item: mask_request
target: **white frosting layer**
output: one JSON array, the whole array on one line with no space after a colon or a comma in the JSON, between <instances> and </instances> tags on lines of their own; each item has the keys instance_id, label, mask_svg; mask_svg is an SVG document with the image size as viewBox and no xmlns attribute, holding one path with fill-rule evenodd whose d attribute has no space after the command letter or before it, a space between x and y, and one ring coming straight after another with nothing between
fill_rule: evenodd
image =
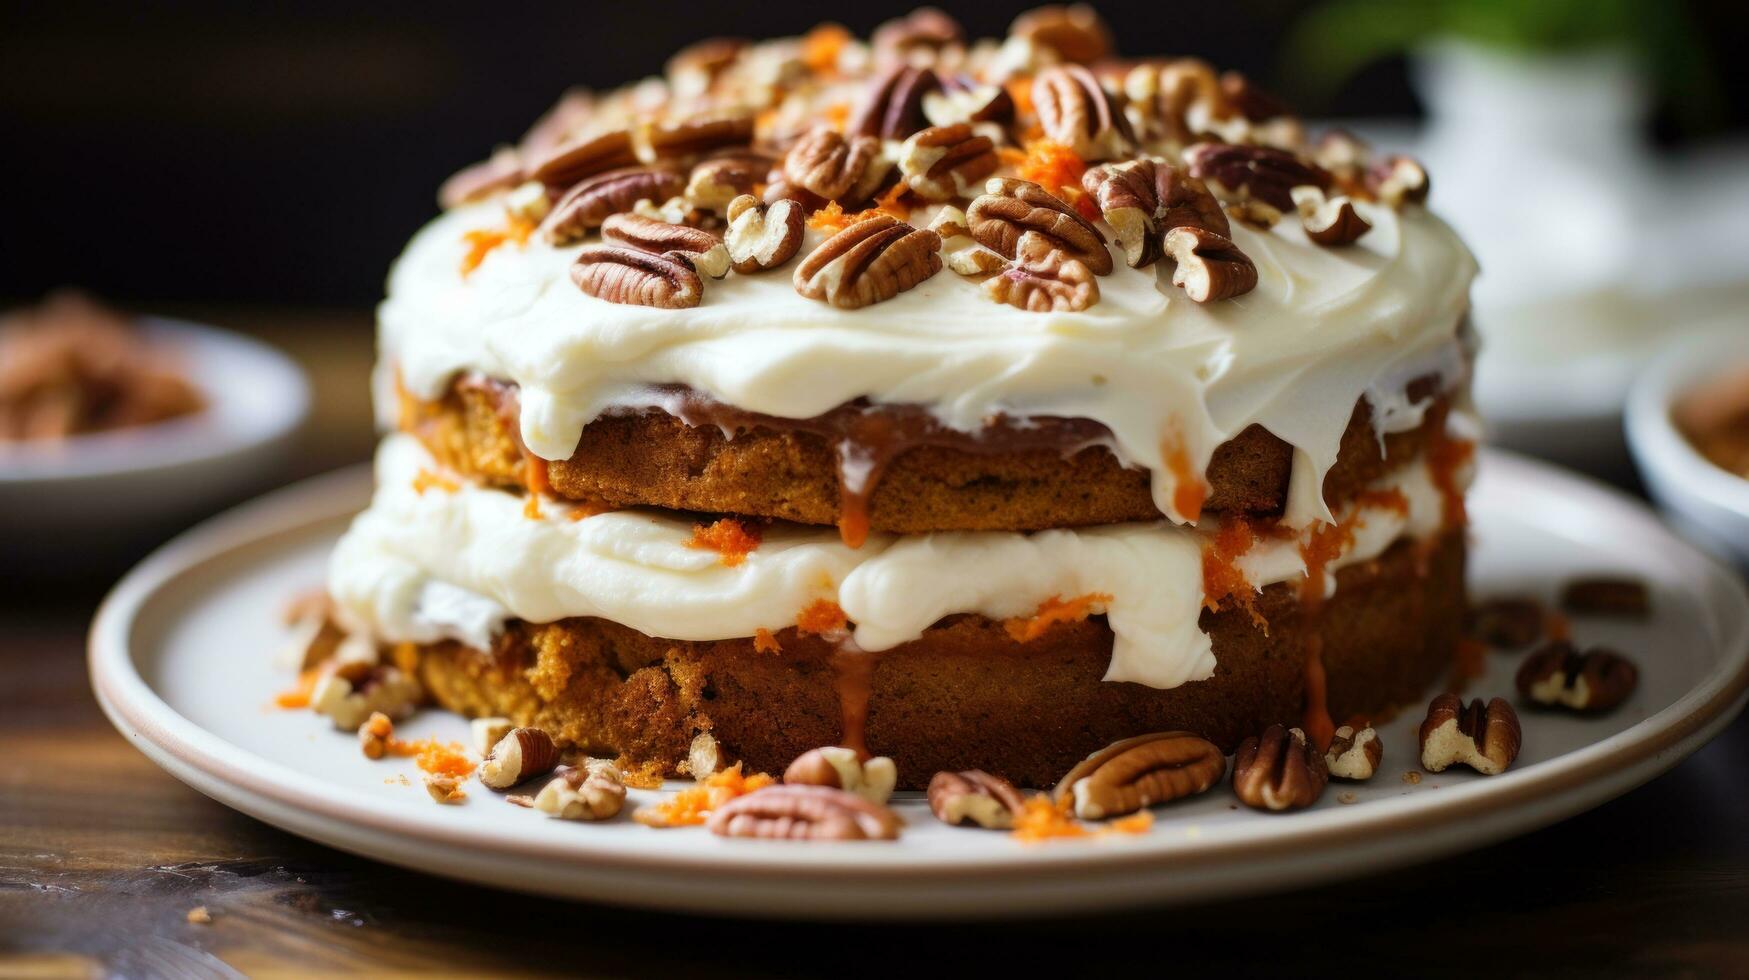
<instances>
[{"instance_id":1,"label":"white frosting layer","mask_svg":"<svg viewBox=\"0 0 1749 980\"><path fill-rule=\"evenodd\" d=\"M330 590L347 614L388 640L429 642L449 635L481 648L508 617L543 623L571 616L600 616L652 635L681 640L732 639L793 626L802 610L821 598L839 603L855 626L855 642L875 651L914 639L940 618L953 613L978 613L997 619L1032 615L1045 600L1101 593L1112 597L1100 606L1116 638L1106 679L1169 688L1213 674L1211 641L1197 626L1203 604L1202 547L1210 532L1159 522L1033 533L969 532L902 536L873 535L861 549L846 548L833 529L775 525L739 566L726 566L716 552L686 546L694 527L687 521L647 511L618 511L574 521L563 501L545 501L539 518L528 517L521 496L475 486L414 489L419 472L437 465L415 438L399 434L386 439L378 453L376 496L338 545L331 562ZM1361 513L1351 548L1330 564L1332 568L1375 557L1400 537L1428 538L1441 527L1441 498L1424 464L1399 469L1375 488L1396 488L1408 502L1407 514L1379 507ZM1255 587L1305 576L1298 540L1266 537L1237 563Z\"/></svg>"},{"instance_id":2,"label":"white frosting layer","mask_svg":"<svg viewBox=\"0 0 1749 980\"><path fill-rule=\"evenodd\" d=\"M464 231L502 226L502 205L490 201L450 211L419 232L394 268L380 313L382 354L416 396L435 399L458 372L477 371L521 386L521 437L532 451L551 460L570 456L584 426L608 407L650 405L649 385L682 383L739 408L789 418L813 417L856 398L924 405L950 427L972 432L993 414L1087 418L1106 424L1122 461L1152 470L1156 503L1171 516L1175 476L1162 460L1167 439L1183 446L1194 474L1201 474L1216 446L1258 422L1298 450L1288 518L1295 526L1330 516L1319 491L1358 398L1369 394L1383 426L1404 427L1420 417L1400 396L1404 382L1436 370L1455 383L1463 368L1455 341L1476 264L1450 229L1424 209L1355 205L1375 227L1353 247L1323 248L1310 243L1292 216L1265 232L1235 222L1235 241L1258 265L1259 286L1236 299L1199 306L1170 284L1170 264L1130 270L1113 244L1115 273L1099 279L1101 300L1085 312L1038 314L995 304L978 285L946 270L892 300L849 312L797 295L789 267L707 283L702 305L679 311L606 303L583 294L567 274L580 245L556 248L539 241L496 248L466 279L460 275Z\"/></svg>"}]
</instances>

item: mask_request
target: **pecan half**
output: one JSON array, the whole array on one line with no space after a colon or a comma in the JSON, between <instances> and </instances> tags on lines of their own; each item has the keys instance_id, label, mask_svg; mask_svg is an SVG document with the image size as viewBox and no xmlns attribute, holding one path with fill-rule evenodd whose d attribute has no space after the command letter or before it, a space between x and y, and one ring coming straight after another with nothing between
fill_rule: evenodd
<instances>
[{"instance_id":1,"label":"pecan half","mask_svg":"<svg viewBox=\"0 0 1749 980\"><path fill-rule=\"evenodd\" d=\"M1187 148L1184 155L1192 175L1205 181L1218 198L1231 202L1260 201L1283 213L1295 210L1292 188L1309 185L1324 189L1330 186L1329 175L1305 162L1292 153L1272 147L1201 143Z\"/></svg>"},{"instance_id":2,"label":"pecan half","mask_svg":"<svg viewBox=\"0 0 1749 980\"><path fill-rule=\"evenodd\" d=\"M978 82L965 75L949 75L940 79L940 90L924 93L922 104L924 114L929 123L936 126L945 126L961 123L992 123L1004 126L1013 120L1015 109L1013 99L1003 86Z\"/></svg>"},{"instance_id":3,"label":"pecan half","mask_svg":"<svg viewBox=\"0 0 1749 980\"><path fill-rule=\"evenodd\" d=\"M530 727L519 727L505 734L484 758L479 770L480 782L492 789L505 790L527 780L550 772L558 762L558 749L550 736L542 729Z\"/></svg>"},{"instance_id":4,"label":"pecan half","mask_svg":"<svg viewBox=\"0 0 1749 980\"><path fill-rule=\"evenodd\" d=\"M880 140L870 136L845 137L828 127L820 126L811 130L793 145L783 161L782 178L791 185L823 199L854 200L867 196L870 171L877 168L881 153Z\"/></svg>"},{"instance_id":5,"label":"pecan half","mask_svg":"<svg viewBox=\"0 0 1749 980\"><path fill-rule=\"evenodd\" d=\"M569 186L588 176L637 163L630 132L624 128L602 132L588 132L568 139L548 149L529 164L529 176L550 186Z\"/></svg>"},{"instance_id":6,"label":"pecan half","mask_svg":"<svg viewBox=\"0 0 1749 980\"><path fill-rule=\"evenodd\" d=\"M585 759L581 765L560 767L534 798L532 807L559 819L592 821L610 819L622 810L627 792L623 776L618 767L605 760Z\"/></svg>"},{"instance_id":7,"label":"pecan half","mask_svg":"<svg viewBox=\"0 0 1749 980\"><path fill-rule=\"evenodd\" d=\"M516 187L524 178L524 168L518 151L509 147L499 147L488 159L464 168L445 180L439 190L438 198L441 208L448 209L486 197L494 193Z\"/></svg>"},{"instance_id":8,"label":"pecan half","mask_svg":"<svg viewBox=\"0 0 1749 980\"><path fill-rule=\"evenodd\" d=\"M1029 232L1022 236L1015 263L983 283L984 290L995 301L1032 312L1072 312L1086 310L1099 300L1099 289L1096 278L1086 265L1063 254L1037 233Z\"/></svg>"},{"instance_id":9,"label":"pecan half","mask_svg":"<svg viewBox=\"0 0 1749 980\"><path fill-rule=\"evenodd\" d=\"M1058 65L1042 70L1033 80L1032 96L1038 119L1048 139L1067 145L1084 161L1095 161L1128 155L1134 148L1134 136L1121 107L1089 70L1079 65Z\"/></svg>"},{"instance_id":10,"label":"pecan half","mask_svg":"<svg viewBox=\"0 0 1749 980\"><path fill-rule=\"evenodd\" d=\"M1454 764L1463 764L1487 776L1505 772L1515 759L1521 746L1522 730L1515 711L1505 699L1494 698L1485 704L1478 697L1466 706L1458 695L1448 693L1434 697L1420 729L1422 767L1431 772L1441 771Z\"/></svg>"},{"instance_id":11,"label":"pecan half","mask_svg":"<svg viewBox=\"0 0 1749 980\"><path fill-rule=\"evenodd\" d=\"M920 7L903 16L891 19L877 26L869 40L878 65L909 65L920 66L933 64L944 51L964 46L964 34L960 24L944 11L934 7Z\"/></svg>"},{"instance_id":12,"label":"pecan half","mask_svg":"<svg viewBox=\"0 0 1749 980\"><path fill-rule=\"evenodd\" d=\"M926 128L906 139L900 152L899 167L905 184L925 199L937 201L973 196L977 187L996 170L998 162L992 141L986 136L976 135L969 124Z\"/></svg>"},{"instance_id":13,"label":"pecan half","mask_svg":"<svg viewBox=\"0 0 1749 980\"><path fill-rule=\"evenodd\" d=\"M1335 730L1331 743L1324 756L1327 771L1332 778L1361 781L1373 778L1381 764L1383 753L1382 741L1371 726L1364 727L1357 732L1352 726L1344 725Z\"/></svg>"},{"instance_id":14,"label":"pecan half","mask_svg":"<svg viewBox=\"0 0 1749 980\"><path fill-rule=\"evenodd\" d=\"M925 126L922 105L924 95L940 88L938 77L928 68L900 66L889 69L874 79L851 115L846 131L848 135L901 141Z\"/></svg>"},{"instance_id":15,"label":"pecan half","mask_svg":"<svg viewBox=\"0 0 1749 980\"><path fill-rule=\"evenodd\" d=\"M1188 297L1197 303L1208 303L1244 294L1255 288L1258 279L1255 265L1229 238L1194 226L1182 226L1167 232L1163 244L1166 255L1176 263L1172 283L1184 289Z\"/></svg>"},{"instance_id":16,"label":"pecan half","mask_svg":"<svg viewBox=\"0 0 1749 980\"><path fill-rule=\"evenodd\" d=\"M1255 809L1277 812L1311 806L1319 799L1328 781L1328 773L1324 757L1309 745L1303 731L1298 728L1287 729L1278 724L1269 727L1259 736L1249 737L1240 744L1234 758L1234 790L1240 801Z\"/></svg>"},{"instance_id":17,"label":"pecan half","mask_svg":"<svg viewBox=\"0 0 1749 980\"><path fill-rule=\"evenodd\" d=\"M1072 798L1075 815L1083 819L1102 819L1131 813L1152 805L1203 792L1219 781L1227 769L1224 754L1213 744L1189 732L1165 732L1134 737L1116 742L1086 758L1067 773L1052 792L1055 799Z\"/></svg>"},{"instance_id":18,"label":"pecan half","mask_svg":"<svg viewBox=\"0 0 1749 980\"><path fill-rule=\"evenodd\" d=\"M1369 168L1365 178L1367 186L1378 200L1398 210L1406 203L1422 204L1427 200L1430 189L1430 177L1419 162L1408 156L1394 155L1380 160Z\"/></svg>"},{"instance_id":19,"label":"pecan half","mask_svg":"<svg viewBox=\"0 0 1749 980\"><path fill-rule=\"evenodd\" d=\"M712 811L708 819L709 831L722 836L785 839L844 840L897 839L900 823L898 816L888 808L842 790L823 786L785 784L771 786L735 798Z\"/></svg>"},{"instance_id":20,"label":"pecan half","mask_svg":"<svg viewBox=\"0 0 1749 980\"><path fill-rule=\"evenodd\" d=\"M1646 618L1650 613L1649 591L1642 581L1627 578L1593 577L1569 581L1562 589L1560 603L1567 611L1578 614L1628 618Z\"/></svg>"},{"instance_id":21,"label":"pecan half","mask_svg":"<svg viewBox=\"0 0 1749 980\"><path fill-rule=\"evenodd\" d=\"M897 776L896 767L891 759L883 756L861 760L855 750L844 747L830 746L810 750L797 757L787 768L783 775L784 784L822 786L845 790L876 804L886 804L896 786Z\"/></svg>"},{"instance_id":22,"label":"pecan half","mask_svg":"<svg viewBox=\"0 0 1749 980\"><path fill-rule=\"evenodd\" d=\"M691 169L683 194L691 207L721 213L738 196L753 193L759 185L765 183L776 160L768 155L751 151L730 151L703 159Z\"/></svg>"},{"instance_id":23,"label":"pecan half","mask_svg":"<svg viewBox=\"0 0 1749 980\"><path fill-rule=\"evenodd\" d=\"M1213 67L1200 59L1179 58L1160 62L1146 62L1131 69L1123 78L1123 90L1146 138L1179 149L1204 134L1198 127L1206 127L1216 117L1226 112L1226 103Z\"/></svg>"},{"instance_id":24,"label":"pecan half","mask_svg":"<svg viewBox=\"0 0 1749 980\"><path fill-rule=\"evenodd\" d=\"M571 268L571 278L587 295L613 303L675 309L696 307L702 299L703 286L698 274L687 259L681 256L655 254L622 246L597 245L584 248Z\"/></svg>"},{"instance_id":25,"label":"pecan half","mask_svg":"<svg viewBox=\"0 0 1749 980\"><path fill-rule=\"evenodd\" d=\"M726 246L709 232L682 224L672 223L635 214L617 214L609 217L601 226L604 239L654 254L685 258L696 272L718 280L726 275L730 267L730 257Z\"/></svg>"},{"instance_id":26,"label":"pecan half","mask_svg":"<svg viewBox=\"0 0 1749 980\"><path fill-rule=\"evenodd\" d=\"M612 215L632 211L640 199L660 203L684 190L684 177L672 170L639 166L613 170L585 178L564 194L552 208L542 227L542 234L552 244L561 245L580 240Z\"/></svg>"},{"instance_id":27,"label":"pecan half","mask_svg":"<svg viewBox=\"0 0 1749 980\"><path fill-rule=\"evenodd\" d=\"M971 236L965 213L956 207L947 206L940 209L928 228L942 238L942 249L947 267L963 276L980 277L1002 272L1010 267L1010 260L976 242Z\"/></svg>"},{"instance_id":28,"label":"pecan half","mask_svg":"<svg viewBox=\"0 0 1749 980\"><path fill-rule=\"evenodd\" d=\"M1006 829L1012 827L1016 817L1024 807L1024 798L1009 781L980 770L957 772L941 771L933 776L927 788L927 798L931 811L939 820L951 825L962 825L969 822L988 829Z\"/></svg>"},{"instance_id":29,"label":"pecan half","mask_svg":"<svg viewBox=\"0 0 1749 980\"><path fill-rule=\"evenodd\" d=\"M1064 61L1079 64L1090 64L1106 58L1113 50L1111 32L1093 8L1085 4L1047 5L1020 14L1010 25L1009 34L1055 52Z\"/></svg>"},{"instance_id":30,"label":"pecan half","mask_svg":"<svg viewBox=\"0 0 1749 980\"><path fill-rule=\"evenodd\" d=\"M780 200L767 207L762 207L752 195L743 195L730 202L725 213L728 223L725 239L733 269L738 273L749 274L777 267L790 260L798 251L805 235L805 217L801 206L790 200Z\"/></svg>"},{"instance_id":31,"label":"pecan half","mask_svg":"<svg viewBox=\"0 0 1749 980\"><path fill-rule=\"evenodd\" d=\"M1601 713L1614 708L1627 698L1637 685L1638 671L1633 663L1616 652L1603 648L1592 648L1582 653L1569 642L1556 641L1529 655L1522 664L1516 678L1516 687L1525 697L1539 705L1565 708L1584 713Z\"/></svg>"},{"instance_id":32,"label":"pecan half","mask_svg":"<svg viewBox=\"0 0 1749 980\"><path fill-rule=\"evenodd\" d=\"M1127 162L1106 164L1089 169L1083 176L1083 186L1100 207L1103 217L1114 229L1129 266L1137 269L1152 264L1163 255L1163 235L1174 228L1191 225L1230 237L1230 225L1223 209L1206 186L1181 168L1164 161L1144 158Z\"/></svg>"},{"instance_id":33,"label":"pecan half","mask_svg":"<svg viewBox=\"0 0 1749 980\"><path fill-rule=\"evenodd\" d=\"M1014 259L1020 238L1027 232L1041 233L1069 257L1082 262L1097 275L1107 275L1113 270L1113 262L1102 235L1070 206L1034 183L1018 179L996 177L986 183L986 193L973 200L967 210L967 223L973 238L979 243L1007 258Z\"/></svg>"},{"instance_id":34,"label":"pecan half","mask_svg":"<svg viewBox=\"0 0 1749 980\"><path fill-rule=\"evenodd\" d=\"M1292 188L1291 196L1300 215L1303 229L1309 239L1320 246L1337 247L1351 244L1371 230L1372 225L1359 214L1350 198L1344 195L1328 197L1322 189L1308 185Z\"/></svg>"},{"instance_id":35,"label":"pecan half","mask_svg":"<svg viewBox=\"0 0 1749 980\"><path fill-rule=\"evenodd\" d=\"M1484 601L1469 610L1466 617L1466 634L1490 646L1506 649L1521 649L1537 641L1543 634L1545 614L1542 604L1533 598L1499 597Z\"/></svg>"},{"instance_id":36,"label":"pecan half","mask_svg":"<svg viewBox=\"0 0 1749 980\"><path fill-rule=\"evenodd\" d=\"M690 158L725 147L745 147L752 139L755 119L749 112L692 116L688 118L650 123L639 127L634 134L634 147L638 157L645 162Z\"/></svg>"},{"instance_id":37,"label":"pecan half","mask_svg":"<svg viewBox=\"0 0 1749 980\"><path fill-rule=\"evenodd\" d=\"M941 269L940 238L933 232L918 229L885 214L870 216L836 233L818 246L796 269L793 279L798 294L844 309L854 309L885 301L929 278Z\"/></svg>"}]
</instances>

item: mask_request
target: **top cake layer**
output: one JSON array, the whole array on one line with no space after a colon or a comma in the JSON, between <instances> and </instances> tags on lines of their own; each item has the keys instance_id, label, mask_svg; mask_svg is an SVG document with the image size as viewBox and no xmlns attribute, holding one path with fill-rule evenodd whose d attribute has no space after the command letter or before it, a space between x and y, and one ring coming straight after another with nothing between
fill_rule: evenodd
<instances>
[{"instance_id":1,"label":"top cake layer","mask_svg":"<svg viewBox=\"0 0 1749 980\"><path fill-rule=\"evenodd\" d=\"M965 44L940 17L915 14L864 45L829 30L764 44L691 49L660 79L599 98L571 95L520 144L448 188L459 203L418 235L394 270L381 316L384 359L414 396L436 400L460 372L474 372L518 385L522 442L544 459L569 458L586 423L609 411L658 407L676 384L749 412L805 420L857 400L923 407L944 426L976 434L992 416L1088 419L1103 425L1121 462L1150 469L1158 509L1178 521L1195 521L1214 449L1258 423L1296 450L1286 520L1330 519L1320 489L1359 399L1368 399L1381 435L1416 426L1422 406L1404 398L1409 381L1435 374L1454 387L1465 371L1461 329L1474 262L1447 226L1416 203L1396 161L1370 161L1352 140L1307 145L1293 120L1245 82L1184 60L1107 68L1098 26L1061 11L1022 18L1005 44ZM740 270L710 281L723 257L687 227L745 246L750 220L780 225L789 211L812 213L793 259L739 248ZM744 185L727 187L721 159L750 160ZM727 218L733 190L755 193ZM1136 206L1136 187L1168 197ZM940 170L940 143L962 172Z\"/></svg>"}]
</instances>

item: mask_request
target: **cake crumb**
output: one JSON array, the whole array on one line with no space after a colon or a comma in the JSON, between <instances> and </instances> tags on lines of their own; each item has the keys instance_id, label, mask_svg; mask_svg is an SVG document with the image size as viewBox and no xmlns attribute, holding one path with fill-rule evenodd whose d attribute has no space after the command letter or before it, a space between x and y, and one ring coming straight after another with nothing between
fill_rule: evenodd
<instances>
[{"instance_id":1,"label":"cake crumb","mask_svg":"<svg viewBox=\"0 0 1749 980\"><path fill-rule=\"evenodd\" d=\"M504 797L506 803L523 808L533 808L535 799L531 796L522 794L510 794Z\"/></svg>"},{"instance_id":2,"label":"cake crumb","mask_svg":"<svg viewBox=\"0 0 1749 980\"><path fill-rule=\"evenodd\" d=\"M186 914L186 921L191 924L204 925L210 924L214 919L206 906L200 905L189 910Z\"/></svg>"},{"instance_id":3,"label":"cake crumb","mask_svg":"<svg viewBox=\"0 0 1749 980\"><path fill-rule=\"evenodd\" d=\"M841 632L847 628L848 620L844 610L834 601L827 599L818 599L802 610L797 619L797 628L804 632L823 634Z\"/></svg>"},{"instance_id":4,"label":"cake crumb","mask_svg":"<svg viewBox=\"0 0 1749 980\"><path fill-rule=\"evenodd\" d=\"M1340 804L1348 805L1357 803L1359 798L1356 793L1349 791L1338 793L1337 799Z\"/></svg>"},{"instance_id":5,"label":"cake crumb","mask_svg":"<svg viewBox=\"0 0 1749 980\"><path fill-rule=\"evenodd\" d=\"M735 567L741 565L751 553L759 547L762 539L762 530L758 524L749 525L734 518L722 518L709 525L695 523L692 537L684 543L687 548L716 551L721 564L726 567Z\"/></svg>"},{"instance_id":6,"label":"cake crumb","mask_svg":"<svg viewBox=\"0 0 1749 980\"><path fill-rule=\"evenodd\" d=\"M1405 772L1401 777L1403 782L1410 785L1415 785L1421 783L1421 773L1411 770Z\"/></svg>"},{"instance_id":7,"label":"cake crumb","mask_svg":"<svg viewBox=\"0 0 1749 980\"><path fill-rule=\"evenodd\" d=\"M1091 593L1067 600L1053 596L1041 602L1032 616L1012 618L1004 621L1004 627L1009 636L1017 642L1024 643L1032 641L1045 634L1051 626L1061 622L1072 622L1085 619L1111 601L1113 597L1105 593Z\"/></svg>"},{"instance_id":8,"label":"cake crumb","mask_svg":"<svg viewBox=\"0 0 1749 980\"><path fill-rule=\"evenodd\" d=\"M754 648L757 653L780 653L782 648L775 636L769 629L760 628L755 631L754 638Z\"/></svg>"}]
</instances>

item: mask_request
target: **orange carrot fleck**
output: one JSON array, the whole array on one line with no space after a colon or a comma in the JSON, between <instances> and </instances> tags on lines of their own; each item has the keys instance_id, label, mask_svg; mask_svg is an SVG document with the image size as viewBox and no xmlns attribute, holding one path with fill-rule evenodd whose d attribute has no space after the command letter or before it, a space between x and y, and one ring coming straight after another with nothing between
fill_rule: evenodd
<instances>
[{"instance_id":1,"label":"orange carrot fleck","mask_svg":"<svg viewBox=\"0 0 1749 980\"><path fill-rule=\"evenodd\" d=\"M1080 621L1094 612L1095 607L1101 607L1111 602L1113 597L1104 593L1089 593L1069 600L1053 596L1040 603L1033 616L1012 618L1004 621L1004 627L1008 635L1017 642L1025 643L1037 639L1056 623Z\"/></svg>"},{"instance_id":2,"label":"orange carrot fleck","mask_svg":"<svg viewBox=\"0 0 1749 980\"><path fill-rule=\"evenodd\" d=\"M684 543L688 548L717 551L720 564L729 567L737 567L761 544L762 532L758 525L748 526L733 518L722 518L709 525L695 524L693 536Z\"/></svg>"},{"instance_id":3,"label":"orange carrot fleck","mask_svg":"<svg viewBox=\"0 0 1749 980\"><path fill-rule=\"evenodd\" d=\"M818 599L802 610L797 619L797 628L802 631L817 634L826 634L839 632L847 629L848 619L844 611L836 602L826 599Z\"/></svg>"}]
</instances>

